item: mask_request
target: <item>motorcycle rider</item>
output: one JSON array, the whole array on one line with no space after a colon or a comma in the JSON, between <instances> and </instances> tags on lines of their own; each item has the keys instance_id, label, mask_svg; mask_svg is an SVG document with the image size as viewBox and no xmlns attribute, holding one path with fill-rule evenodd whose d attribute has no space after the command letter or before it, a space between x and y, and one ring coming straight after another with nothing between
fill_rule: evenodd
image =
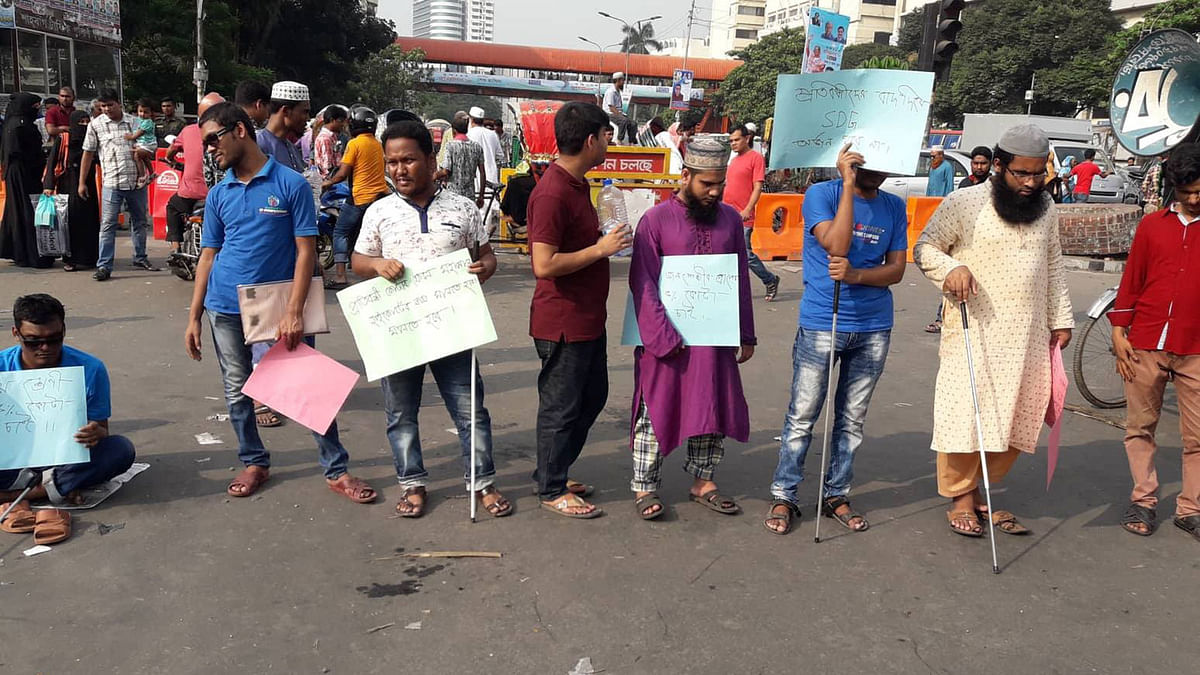
<instances>
[{"instance_id":1,"label":"motorcycle rider","mask_svg":"<svg viewBox=\"0 0 1200 675\"><path fill-rule=\"evenodd\" d=\"M374 111L364 106L355 106L349 113L348 127L351 138L338 170L322 183L322 189L327 190L337 183L349 180L351 187L351 198L342 208L334 228L334 259L335 265L333 278L326 281L326 288L339 289L348 285L347 270L352 246L364 212L375 201L390 194L384 173L384 158L382 145L375 136L378 118Z\"/></svg>"},{"instance_id":2,"label":"motorcycle rider","mask_svg":"<svg viewBox=\"0 0 1200 675\"><path fill-rule=\"evenodd\" d=\"M186 161L182 168L178 191L171 197L166 206L167 240L172 250L172 256L168 258L168 264L172 266L176 265L176 256L180 251L186 219L192 214L197 203L202 203L208 192L208 187L205 181L202 158L205 153L198 124L194 123L184 127L171 143L166 155L167 165L175 166L174 160L181 151ZM197 116L202 116L209 107L225 100L219 93L211 92L203 97L197 107Z\"/></svg>"}]
</instances>

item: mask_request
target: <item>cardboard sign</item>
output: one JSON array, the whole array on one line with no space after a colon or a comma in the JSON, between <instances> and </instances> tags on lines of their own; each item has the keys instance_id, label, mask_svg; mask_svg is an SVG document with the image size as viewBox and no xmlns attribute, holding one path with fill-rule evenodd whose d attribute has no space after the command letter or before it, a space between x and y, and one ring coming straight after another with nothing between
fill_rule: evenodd
<instances>
[{"instance_id":1,"label":"cardboard sign","mask_svg":"<svg viewBox=\"0 0 1200 675\"><path fill-rule=\"evenodd\" d=\"M667 256L663 257L659 285L659 297L672 324L683 338L685 344L691 346L740 346L740 318L739 275L737 254L723 254ZM642 345L633 299L631 291L627 297L621 345L629 346Z\"/></svg>"},{"instance_id":2,"label":"cardboard sign","mask_svg":"<svg viewBox=\"0 0 1200 675\"><path fill-rule=\"evenodd\" d=\"M0 471L33 467L49 467L87 462L90 457L88 449L74 440L75 433L87 423L87 404L84 367L79 366L0 372Z\"/></svg>"}]
</instances>

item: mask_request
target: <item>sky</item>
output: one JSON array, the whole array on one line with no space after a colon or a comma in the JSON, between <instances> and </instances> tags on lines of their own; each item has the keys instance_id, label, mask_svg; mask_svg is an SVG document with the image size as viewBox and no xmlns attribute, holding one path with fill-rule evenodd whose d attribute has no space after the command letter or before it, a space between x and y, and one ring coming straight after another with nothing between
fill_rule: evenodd
<instances>
[{"instance_id":1,"label":"sky","mask_svg":"<svg viewBox=\"0 0 1200 675\"><path fill-rule=\"evenodd\" d=\"M577 38L582 36L604 45L620 42L622 36L619 22L596 15L599 9L632 23L656 15L663 16L654 22L658 37L684 37L687 28L686 20L691 0L605 0L601 2L580 2L576 0L495 0L495 39L496 43L547 46L569 48L591 48ZM412 0L380 0L378 16L395 21L398 35L411 35ZM707 33L710 0L696 0L697 21L693 29L693 37L704 37Z\"/></svg>"}]
</instances>

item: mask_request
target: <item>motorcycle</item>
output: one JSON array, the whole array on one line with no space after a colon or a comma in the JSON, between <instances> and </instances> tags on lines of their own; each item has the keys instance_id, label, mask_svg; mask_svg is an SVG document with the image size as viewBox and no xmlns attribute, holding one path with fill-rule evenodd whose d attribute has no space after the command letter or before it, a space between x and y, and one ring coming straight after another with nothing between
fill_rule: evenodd
<instances>
[{"instance_id":1,"label":"motorcycle","mask_svg":"<svg viewBox=\"0 0 1200 675\"><path fill-rule=\"evenodd\" d=\"M351 197L351 188L345 181L334 185L329 189L321 194L317 222L319 233L317 237L316 245L318 264L325 269L333 268L334 262L333 237L334 229L342 208Z\"/></svg>"},{"instance_id":2,"label":"motorcycle","mask_svg":"<svg viewBox=\"0 0 1200 675\"><path fill-rule=\"evenodd\" d=\"M202 200L197 202L184 227L179 251L172 253L167 259L168 266L174 275L184 281L193 281L195 277L195 272L201 250L201 243L202 227L206 202Z\"/></svg>"}]
</instances>

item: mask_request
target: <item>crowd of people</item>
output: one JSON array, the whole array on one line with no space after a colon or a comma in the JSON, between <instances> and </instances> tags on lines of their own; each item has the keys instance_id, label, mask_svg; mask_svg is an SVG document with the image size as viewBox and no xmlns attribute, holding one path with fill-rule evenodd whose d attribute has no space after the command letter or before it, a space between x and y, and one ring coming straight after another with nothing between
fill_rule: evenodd
<instances>
[{"instance_id":1,"label":"crowd of people","mask_svg":"<svg viewBox=\"0 0 1200 675\"><path fill-rule=\"evenodd\" d=\"M611 256L632 248L628 283L643 344L635 349L634 395L629 407L629 447L635 461L630 484L636 514L647 521L665 513L659 494L663 461L673 449L686 444L689 498L720 514L737 514L742 507L715 482L727 438L748 441L751 421L738 366L753 357L757 343L749 272L759 277L770 302L780 283L753 255L747 236L765 176L749 127L737 126L729 136L689 135L682 140L679 190L632 224L601 232L587 173L605 162L615 117L599 105L571 102L554 115L557 158L539 166L524 208L533 277L529 333L539 360L535 485L541 507L567 518L591 519L603 512L587 498L595 488L570 475L608 398L607 317ZM176 130L194 188L179 199L205 202L202 246L184 338L187 355L200 361L206 332L211 336L243 468L227 490L239 499L255 494L270 477L270 457L258 432L262 409L242 391L252 369L272 343L246 344L237 287L280 281L291 285L277 337L289 351L305 340L302 317L316 263L314 185L305 175L318 166L320 190L347 178L353 183L349 226L338 235L337 260L360 278L400 279L407 267L462 250L470 252L472 273L485 285L498 267L480 207L483 187L496 176L499 139L477 107L455 116L439 156L428 127L413 115L399 116L375 139L376 114L366 108L324 109L318 130L309 126L310 95L303 83L243 84L231 102L207 96L195 124ZM972 173L942 203L912 248L917 266L964 322L949 322L942 331L932 435L939 495L949 499L948 528L958 535L980 538L988 520L1002 533L1020 535L1030 531L1011 511L991 508L979 492L983 477L1000 482L1022 454L1032 453L1051 400L1051 350L1068 346L1073 326L1054 204L1047 191L1049 139L1037 126L1008 129L995 147L972 150ZM903 278L909 246L905 203L880 189L887 175L864 168L868 158L849 144L839 152L836 178L809 187L804 203L803 291L792 355L792 379L775 472L764 488L773 500L761 523L772 534L790 533L801 516L799 491L816 422L829 399L832 430L818 513L857 533L871 526L849 497L873 391L886 365L894 319L891 287ZM1173 523L1200 540L1200 323L1200 291L1190 267L1200 246L1188 237L1200 219L1200 146L1184 143L1162 167L1177 200L1142 219L1112 314L1114 349L1130 402L1125 442L1135 487L1122 525L1133 534L1150 535L1158 524L1154 437L1166 381L1175 380L1180 402L1184 475ZM495 484L491 425L482 382L468 350L382 379L383 425L402 490L396 515L420 518L428 498L418 421L426 365L458 430L466 485L492 517L508 516L513 505ZM690 346L667 316L658 285L664 260L671 255L736 255L739 347ZM119 203L145 211L135 156L128 148L136 128L111 92L103 92L80 143L68 140L66 154L79 150L76 195L82 204L92 196L87 179L98 156L104 174L97 277L112 269L112 215ZM108 400L103 365L63 345L64 311L51 297L24 296L15 307L13 335L22 343L0 355L5 370L79 363L92 368L96 399ZM377 490L353 474L335 421L325 433L313 433L328 488L357 504L376 501ZM21 168L29 137L22 122L5 125L5 181L20 194L37 178ZM95 454L89 479L110 475L133 457L127 441L108 441L113 456ZM108 406L90 407L80 439L97 448L107 437ZM44 489L51 502L69 498L74 482L58 468ZM144 226L134 216L134 263L145 267ZM968 314L979 350L973 366L962 350ZM18 96L11 119L27 119L38 101ZM977 430L971 413L974 395L986 414ZM345 130L353 137L341 151L335 138ZM85 124L71 114L64 134ZM841 362L839 378L829 379L833 361ZM16 477L0 473L1 490ZM310 158L299 141L310 134Z\"/></svg>"}]
</instances>

